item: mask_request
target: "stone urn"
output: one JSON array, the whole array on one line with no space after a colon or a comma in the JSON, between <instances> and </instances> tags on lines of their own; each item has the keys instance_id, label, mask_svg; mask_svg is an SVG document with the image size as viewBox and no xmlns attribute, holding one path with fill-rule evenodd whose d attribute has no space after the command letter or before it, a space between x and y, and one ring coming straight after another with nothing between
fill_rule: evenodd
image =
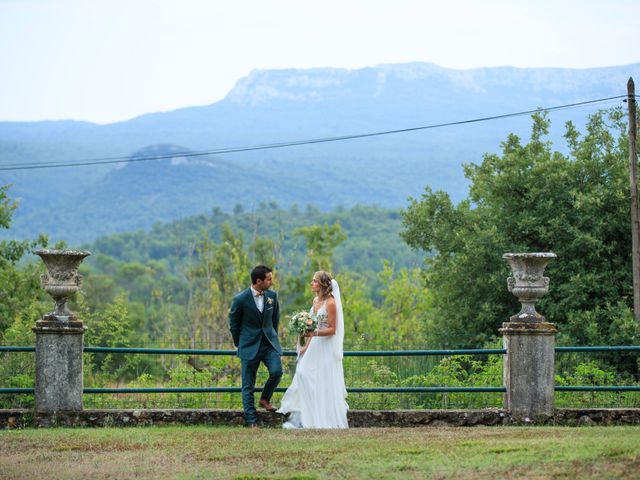
<instances>
[{"instance_id":1,"label":"stone urn","mask_svg":"<svg viewBox=\"0 0 640 480\"><path fill-rule=\"evenodd\" d=\"M45 315L42 320L65 322L76 319L74 315L67 307L67 300L79 290L82 276L78 272L78 268L84 258L90 255L90 251L74 250L59 250L41 249L34 252L36 255L40 256L46 266L47 272L41 276L42 287L55 300L55 310Z\"/></svg>"},{"instance_id":2,"label":"stone urn","mask_svg":"<svg viewBox=\"0 0 640 480\"><path fill-rule=\"evenodd\" d=\"M515 322L545 322L545 318L535 311L535 304L539 298L548 292L549 284L549 278L543 276L545 268L550 261L556 257L555 253L547 252L542 253L507 253L502 256L510 265L512 272L512 276L507 279L508 290L516 296L522 305L521 311L516 315L510 317L510 321Z\"/></svg>"}]
</instances>

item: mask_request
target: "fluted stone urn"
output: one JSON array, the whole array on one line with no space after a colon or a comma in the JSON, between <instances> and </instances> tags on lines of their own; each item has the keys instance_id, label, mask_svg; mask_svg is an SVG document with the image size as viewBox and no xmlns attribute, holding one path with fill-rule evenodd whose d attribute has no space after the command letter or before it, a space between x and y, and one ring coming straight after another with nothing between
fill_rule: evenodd
<instances>
[{"instance_id":1,"label":"fluted stone urn","mask_svg":"<svg viewBox=\"0 0 640 480\"><path fill-rule=\"evenodd\" d=\"M516 315L510 317L511 322L545 322L545 318L535 310L535 304L539 298L548 292L549 286L549 278L543 276L545 268L550 261L556 257L555 253L546 252L541 253L507 253L502 256L510 265L512 272L512 276L507 279L507 284L509 292L516 296L522 305L521 311Z\"/></svg>"},{"instance_id":2,"label":"fluted stone urn","mask_svg":"<svg viewBox=\"0 0 640 480\"><path fill-rule=\"evenodd\" d=\"M41 249L33 252L41 257L48 271L41 276L42 287L55 300L55 310L45 315L43 319L47 321L56 321L67 322L76 319L73 313L67 308L67 300L79 290L82 276L78 272L79 266L85 257L89 256L90 252L82 250L59 250Z\"/></svg>"}]
</instances>

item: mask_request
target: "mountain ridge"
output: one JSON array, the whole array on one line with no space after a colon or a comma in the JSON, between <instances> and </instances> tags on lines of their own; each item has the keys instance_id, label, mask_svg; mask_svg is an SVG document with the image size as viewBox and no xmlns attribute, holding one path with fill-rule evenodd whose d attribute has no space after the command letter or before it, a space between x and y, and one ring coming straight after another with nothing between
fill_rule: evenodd
<instances>
[{"instance_id":1,"label":"mountain ridge","mask_svg":"<svg viewBox=\"0 0 640 480\"><path fill-rule=\"evenodd\" d=\"M584 69L495 67L461 70L443 68L433 64L415 63L389 64L352 70L334 68L257 70L237 82L224 99L212 104L146 114L121 122L103 125L68 120L39 122L0 122L0 164L22 164L46 161L61 162L113 157L130 157L160 146L196 151L286 142L425 126L553 106L623 94L628 77L640 75L640 64ZM456 202L467 195L462 163L480 162L484 153L497 151L510 132L527 137L531 122L527 116L489 122L337 142L216 155L214 162L172 164L159 162L40 170L3 171L0 184L13 183L10 195L20 201L11 232L3 232L3 237L30 238L42 231L71 243L90 241L98 235L150 227L154 223L206 212L218 207L228 211L238 204L254 205L262 201L275 201L281 206L316 204L323 209L367 203L387 208L404 208L409 197L420 195L426 185L447 191ZM563 122L571 119L580 127L600 105L552 113L551 139L562 149Z\"/></svg>"}]
</instances>

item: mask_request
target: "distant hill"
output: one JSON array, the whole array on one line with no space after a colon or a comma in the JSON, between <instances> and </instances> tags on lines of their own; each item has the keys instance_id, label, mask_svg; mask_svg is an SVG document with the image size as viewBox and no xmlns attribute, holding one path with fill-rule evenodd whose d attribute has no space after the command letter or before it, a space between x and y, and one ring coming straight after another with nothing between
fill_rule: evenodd
<instances>
[{"instance_id":1,"label":"distant hill","mask_svg":"<svg viewBox=\"0 0 640 480\"><path fill-rule=\"evenodd\" d=\"M186 217L175 221L155 225L147 232L139 231L101 236L87 246L93 255L85 262L89 265L97 265L100 271L108 273L114 259L119 262L136 262L147 265L153 261L163 262L171 273L178 274L193 247L201 242L205 236L217 242L221 241L222 226L227 223L235 234L242 234L246 246L250 245L256 235L273 240L277 245L281 255L279 267L291 273L300 269L304 261L305 243L293 233L300 227L339 223L346 238L334 251L334 272L353 271L367 275L372 281L375 276L370 273L382 271L384 261L388 261L397 268L410 268L420 265L424 259L424 254L413 250L400 239L401 216L398 211L369 206L355 206L349 209L339 208L324 212L314 207L281 209L272 204L262 203L253 211L242 211L241 207L231 214L216 208L210 213Z\"/></svg>"},{"instance_id":2,"label":"distant hill","mask_svg":"<svg viewBox=\"0 0 640 480\"><path fill-rule=\"evenodd\" d=\"M0 164L59 161L204 150L381 131L450 122L624 94L628 76L640 77L640 64L596 69L520 69L509 67L462 70L445 69L430 63L373 66L359 70L325 69L256 71L239 81L224 100L210 105L144 115L125 122L101 126L84 122L0 122ZM425 185L448 191L456 201L467 195L461 164L480 161L484 152L495 152L510 131L527 136L531 120L525 116L465 125L337 142L201 157L185 157L128 164L0 172L0 184L13 183L10 194L21 202L9 237L24 238L43 232L73 244L92 240L99 235L149 227L156 222L175 219L220 208L228 212L238 204L249 210L264 202L274 201L281 206L314 204L325 211L339 205L374 204L387 208L405 207L408 196L419 196ZM565 120L572 119L580 126L597 106L551 113L553 139L560 140Z\"/></svg>"}]
</instances>

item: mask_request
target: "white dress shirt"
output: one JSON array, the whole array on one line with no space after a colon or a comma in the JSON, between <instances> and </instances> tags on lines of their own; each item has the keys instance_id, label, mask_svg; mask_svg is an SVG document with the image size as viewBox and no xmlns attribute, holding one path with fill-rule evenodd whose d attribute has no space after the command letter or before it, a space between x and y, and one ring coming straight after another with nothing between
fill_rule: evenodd
<instances>
[{"instance_id":1,"label":"white dress shirt","mask_svg":"<svg viewBox=\"0 0 640 480\"><path fill-rule=\"evenodd\" d=\"M252 287L251 288L252 294L257 308L262 314L264 307L264 294L263 292L259 292Z\"/></svg>"}]
</instances>

